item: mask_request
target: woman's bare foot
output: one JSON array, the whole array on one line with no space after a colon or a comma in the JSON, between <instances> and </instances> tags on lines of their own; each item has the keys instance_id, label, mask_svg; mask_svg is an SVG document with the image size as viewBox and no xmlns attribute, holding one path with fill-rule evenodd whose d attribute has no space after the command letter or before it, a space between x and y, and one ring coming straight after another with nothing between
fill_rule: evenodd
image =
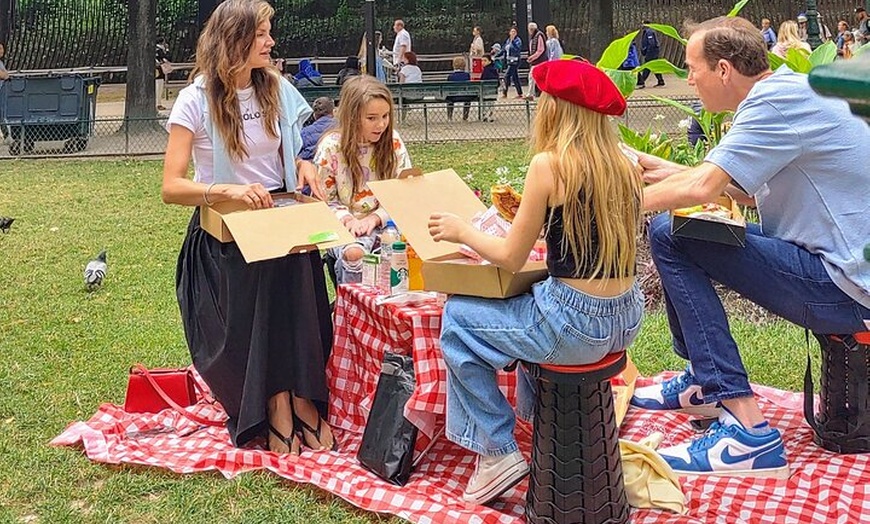
<instances>
[{"instance_id":1,"label":"woman's bare foot","mask_svg":"<svg viewBox=\"0 0 870 524\"><path fill-rule=\"evenodd\" d=\"M293 422L293 411L290 400L290 393L286 391L277 394L270 398L267 405L269 422L268 445L269 450L278 453L291 453L299 456L301 450L301 441L295 430Z\"/></svg>"},{"instance_id":2,"label":"woman's bare foot","mask_svg":"<svg viewBox=\"0 0 870 524\"><path fill-rule=\"evenodd\" d=\"M301 425L302 438L305 445L317 451L336 449L336 443L330 427L326 422L321 419L319 413L312 401L292 395L292 401L293 409L296 417Z\"/></svg>"}]
</instances>

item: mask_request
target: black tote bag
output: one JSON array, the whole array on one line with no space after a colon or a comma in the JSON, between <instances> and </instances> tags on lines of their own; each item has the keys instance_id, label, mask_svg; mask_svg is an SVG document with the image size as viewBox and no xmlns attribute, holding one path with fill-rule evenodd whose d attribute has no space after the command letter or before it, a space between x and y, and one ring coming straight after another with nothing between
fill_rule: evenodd
<instances>
[{"instance_id":1,"label":"black tote bag","mask_svg":"<svg viewBox=\"0 0 870 524\"><path fill-rule=\"evenodd\" d=\"M357 457L362 466L386 481L402 487L409 479L412 467L413 455L418 429L404 417L403 413L405 405L413 393L415 382L412 357L386 352L384 358L371 411L368 418Z\"/></svg>"}]
</instances>

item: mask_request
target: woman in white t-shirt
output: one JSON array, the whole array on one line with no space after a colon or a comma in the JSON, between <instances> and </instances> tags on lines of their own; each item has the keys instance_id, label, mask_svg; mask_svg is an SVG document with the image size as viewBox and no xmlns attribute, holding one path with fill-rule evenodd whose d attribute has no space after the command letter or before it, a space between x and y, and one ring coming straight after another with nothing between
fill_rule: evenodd
<instances>
[{"instance_id":1,"label":"woman in white t-shirt","mask_svg":"<svg viewBox=\"0 0 870 524\"><path fill-rule=\"evenodd\" d=\"M195 366L229 416L227 426L234 445L241 447L257 437L266 437L270 451L298 454L302 445L315 449L335 448L335 439L325 421L328 396L324 364L333 337L322 262L318 253L289 255L248 265L235 242L221 243L200 227L200 207L194 211L178 260L176 288L186 339ZM162 197L166 203L203 207L227 200L242 203L253 210L273 207L272 192L297 189L297 177L315 187L316 173L312 164L294 158L301 147L301 125L312 112L301 96L271 64L269 54L274 43L270 35L273 10L264 0L226 0L215 9L199 38L193 84L181 91L168 120L169 136L165 159ZM194 180L186 178L191 155L194 163Z\"/></svg>"},{"instance_id":2,"label":"woman in white t-shirt","mask_svg":"<svg viewBox=\"0 0 870 524\"><path fill-rule=\"evenodd\" d=\"M416 53L410 51L405 53L404 58L404 64L399 72L399 83L423 83L422 72L418 65Z\"/></svg>"}]
</instances>

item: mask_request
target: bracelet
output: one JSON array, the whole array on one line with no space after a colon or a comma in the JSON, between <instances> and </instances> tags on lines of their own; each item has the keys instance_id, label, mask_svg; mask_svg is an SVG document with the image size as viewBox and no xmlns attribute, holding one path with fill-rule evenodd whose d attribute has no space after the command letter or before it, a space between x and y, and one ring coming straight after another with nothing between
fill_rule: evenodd
<instances>
[{"instance_id":1,"label":"bracelet","mask_svg":"<svg viewBox=\"0 0 870 524\"><path fill-rule=\"evenodd\" d=\"M208 197L211 190L215 185L215 183L214 182L209 185L208 186L204 192L203 197L204 203L208 206L210 206L214 203L210 201Z\"/></svg>"}]
</instances>

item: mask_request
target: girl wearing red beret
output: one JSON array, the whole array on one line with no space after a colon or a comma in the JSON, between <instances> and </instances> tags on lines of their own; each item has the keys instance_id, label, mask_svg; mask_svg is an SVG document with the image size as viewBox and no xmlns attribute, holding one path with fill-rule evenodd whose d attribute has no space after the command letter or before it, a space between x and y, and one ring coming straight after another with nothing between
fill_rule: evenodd
<instances>
[{"instance_id":1,"label":"girl wearing red beret","mask_svg":"<svg viewBox=\"0 0 870 524\"><path fill-rule=\"evenodd\" d=\"M625 101L612 81L600 70L590 64L559 59L539 65L532 74L543 93L538 104L532 139L534 155L528 170L522 202L506 239L487 235L453 215L438 212L430 217L429 230L434 239L467 244L490 262L515 272L524 265L542 229L546 234L548 278L534 285L530 293L506 299L489 299L454 295L446 302L442 323L441 348L448 370L447 411L447 438L478 454L477 464L463 497L468 503L485 504L504 494L527 474L529 468L514 439L515 413L497 386L496 371L519 361L577 366L597 362L611 352L621 351L633 341L640 328L644 299L635 281L636 240L640 226L642 183L634 162L623 153L608 116L624 113ZM528 421L532 416L535 392L531 381L519 365L517 414Z\"/></svg>"}]
</instances>

